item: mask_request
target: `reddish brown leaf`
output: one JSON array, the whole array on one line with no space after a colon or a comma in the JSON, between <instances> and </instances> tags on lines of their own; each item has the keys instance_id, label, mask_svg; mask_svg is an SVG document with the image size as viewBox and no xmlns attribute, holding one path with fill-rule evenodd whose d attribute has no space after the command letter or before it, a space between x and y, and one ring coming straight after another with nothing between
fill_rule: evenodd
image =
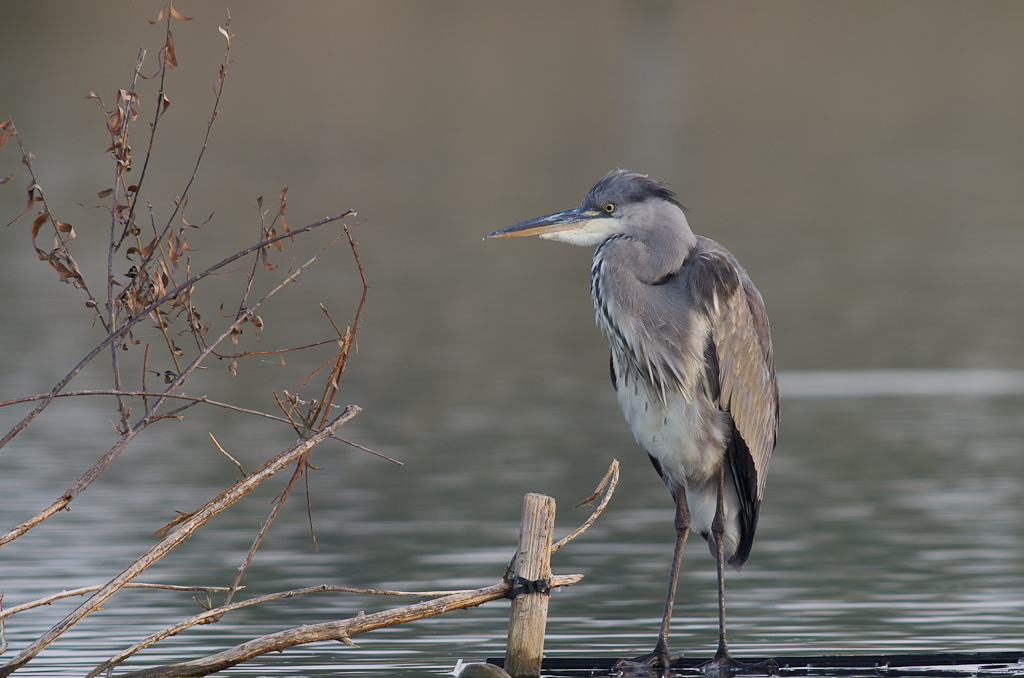
<instances>
[{"instance_id":1,"label":"reddish brown leaf","mask_svg":"<svg viewBox=\"0 0 1024 678\"><path fill-rule=\"evenodd\" d=\"M14 173L4 178L0 178L0 185L6 184L7 183L14 179L16 175L16 173Z\"/></svg>"},{"instance_id":2,"label":"reddish brown leaf","mask_svg":"<svg viewBox=\"0 0 1024 678\"><path fill-rule=\"evenodd\" d=\"M173 36L168 30L167 37L167 43L164 51L165 53L165 62L170 69L175 69L178 65L176 58Z\"/></svg>"},{"instance_id":3,"label":"reddish brown leaf","mask_svg":"<svg viewBox=\"0 0 1024 678\"><path fill-rule=\"evenodd\" d=\"M146 19L150 25L154 25L163 21L164 17L164 10L162 7L156 20L152 20Z\"/></svg>"},{"instance_id":4,"label":"reddish brown leaf","mask_svg":"<svg viewBox=\"0 0 1024 678\"><path fill-rule=\"evenodd\" d=\"M4 146L10 137L16 134L16 129L14 128L12 120L9 118L0 125L0 149Z\"/></svg>"},{"instance_id":5,"label":"reddish brown leaf","mask_svg":"<svg viewBox=\"0 0 1024 678\"><path fill-rule=\"evenodd\" d=\"M80 279L82 275L77 271L73 270L60 261L54 259L50 259L49 264L56 270L60 276L62 281L67 281L71 279Z\"/></svg>"},{"instance_id":6,"label":"reddish brown leaf","mask_svg":"<svg viewBox=\"0 0 1024 678\"><path fill-rule=\"evenodd\" d=\"M161 95L161 102L162 108L161 113L166 111L170 104L170 102L166 95Z\"/></svg>"},{"instance_id":7,"label":"reddish brown leaf","mask_svg":"<svg viewBox=\"0 0 1024 678\"><path fill-rule=\"evenodd\" d=\"M188 21L192 19L192 17L186 17L180 14L173 6L173 2L171 2L169 6L169 10L172 16L176 19L183 21Z\"/></svg>"},{"instance_id":8,"label":"reddish brown leaf","mask_svg":"<svg viewBox=\"0 0 1024 678\"><path fill-rule=\"evenodd\" d=\"M40 195L36 195L36 190L40 187L34 182L30 184L27 190L28 194L28 198L27 205L24 211L5 225L9 226L13 224L28 213L31 210L33 203L40 202L44 199Z\"/></svg>"},{"instance_id":9,"label":"reddish brown leaf","mask_svg":"<svg viewBox=\"0 0 1024 678\"><path fill-rule=\"evenodd\" d=\"M34 244L41 226L45 223L48 217L48 212L41 211L38 214L31 227L31 233L33 244Z\"/></svg>"},{"instance_id":10,"label":"reddish brown leaf","mask_svg":"<svg viewBox=\"0 0 1024 678\"><path fill-rule=\"evenodd\" d=\"M58 221L55 222L58 231L69 235L69 239L73 239L75 235L72 225L69 223Z\"/></svg>"},{"instance_id":11,"label":"reddish brown leaf","mask_svg":"<svg viewBox=\"0 0 1024 678\"><path fill-rule=\"evenodd\" d=\"M108 122L107 125L110 132L115 135L120 134L122 127L122 111L120 107L117 107L108 118Z\"/></svg>"}]
</instances>

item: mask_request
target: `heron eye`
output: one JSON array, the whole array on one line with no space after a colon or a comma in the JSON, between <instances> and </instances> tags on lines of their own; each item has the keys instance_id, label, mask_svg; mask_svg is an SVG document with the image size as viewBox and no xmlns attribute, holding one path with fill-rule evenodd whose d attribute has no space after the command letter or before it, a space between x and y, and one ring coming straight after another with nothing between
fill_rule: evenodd
<instances>
[{"instance_id":1,"label":"heron eye","mask_svg":"<svg viewBox=\"0 0 1024 678\"><path fill-rule=\"evenodd\" d=\"M605 212L610 214L613 213L616 207L614 203L606 203L603 208Z\"/></svg>"}]
</instances>

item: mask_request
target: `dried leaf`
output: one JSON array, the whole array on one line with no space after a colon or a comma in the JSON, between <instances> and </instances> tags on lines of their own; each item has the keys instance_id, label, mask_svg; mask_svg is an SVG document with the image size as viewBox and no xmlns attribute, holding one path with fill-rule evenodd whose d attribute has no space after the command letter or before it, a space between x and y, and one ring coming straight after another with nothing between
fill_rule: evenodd
<instances>
[{"instance_id":1,"label":"dried leaf","mask_svg":"<svg viewBox=\"0 0 1024 678\"><path fill-rule=\"evenodd\" d=\"M167 96L162 94L161 97L162 113L166 111L170 104L170 102Z\"/></svg>"},{"instance_id":2,"label":"dried leaf","mask_svg":"<svg viewBox=\"0 0 1024 678\"><path fill-rule=\"evenodd\" d=\"M169 5L169 9L171 16L178 20L183 21L188 21L192 19L192 17L186 17L180 14L173 6L173 0Z\"/></svg>"},{"instance_id":3,"label":"dried leaf","mask_svg":"<svg viewBox=\"0 0 1024 678\"><path fill-rule=\"evenodd\" d=\"M81 278L80 274L77 270L73 270L60 261L51 258L49 262L53 268L57 271L61 278L61 280L67 282L73 279L77 280Z\"/></svg>"},{"instance_id":4,"label":"dried leaf","mask_svg":"<svg viewBox=\"0 0 1024 678\"><path fill-rule=\"evenodd\" d=\"M218 27L219 32L226 38L228 45L229 47L230 45L230 41L231 37L227 31L222 27Z\"/></svg>"},{"instance_id":5,"label":"dried leaf","mask_svg":"<svg viewBox=\"0 0 1024 678\"><path fill-rule=\"evenodd\" d=\"M0 149L4 146L10 137L16 134L16 129L14 128L12 120L9 118L0 125Z\"/></svg>"},{"instance_id":6,"label":"dried leaf","mask_svg":"<svg viewBox=\"0 0 1024 678\"><path fill-rule=\"evenodd\" d=\"M155 249L157 245L158 238L155 237L149 244L140 251L143 257L148 258L152 254Z\"/></svg>"},{"instance_id":7,"label":"dried leaf","mask_svg":"<svg viewBox=\"0 0 1024 678\"><path fill-rule=\"evenodd\" d=\"M68 234L69 239L75 238L75 234L72 225L69 223L58 221L55 222L57 231Z\"/></svg>"},{"instance_id":8,"label":"dried leaf","mask_svg":"<svg viewBox=\"0 0 1024 678\"><path fill-rule=\"evenodd\" d=\"M117 107L108 118L107 126L111 134L118 135L122 129L122 111L120 107Z\"/></svg>"},{"instance_id":9,"label":"dried leaf","mask_svg":"<svg viewBox=\"0 0 1024 678\"><path fill-rule=\"evenodd\" d=\"M162 7L156 20L152 20L146 19L150 25L154 25L163 21L165 16L163 7Z\"/></svg>"},{"instance_id":10,"label":"dried leaf","mask_svg":"<svg viewBox=\"0 0 1024 678\"><path fill-rule=\"evenodd\" d=\"M173 36L169 30L167 36L167 43L164 52L164 58L165 62L170 69L175 69L178 65L176 58Z\"/></svg>"},{"instance_id":11,"label":"dried leaf","mask_svg":"<svg viewBox=\"0 0 1024 678\"><path fill-rule=\"evenodd\" d=\"M97 193L98 198L104 198L110 196L115 190L111 188L107 188Z\"/></svg>"},{"instance_id":12,"label":"dried leaf","mask_svg":"<svg viewBox=\"0 0 1024 678\"><path fill-rule=\"evenodd\" d=\"M259 196L256 200L258 209L262 209L263 197L264 196Z\"/></svg>"},{"instance_id":13,"label":"dried leaf","mask_svg":"<svg viewBox=\"0 0 1024 678\"><path fill-rule=\"evenodd\" d=\"M0 178L0 185L6 184L7 183L14 179L16 175L16 173L12 173L12 174L6 177L2 178Z\"/></svg>"},{"instance_id":14,"label":"dried leaf","mask_svg":"<svg viewBox=\"0 0 1024 678\"><path fill-rule=\"evenodd\" d=\"M27 206L23 212L5 225L10 226L16 222L30 211L34 203L43 201L42 195L36 195L36 191L40 188L39 185L33 182L29 186L27 190L28 196Z\"/></svg>"},{"instance_id":15,"label":"dried leaf","mask_svg":"<svg viewBox=\"0 0 1024 678\"><path fill-rule=\"evenodd\" d=\"M33 244L34 244L41 226L45 223L49 215L48 212L42 211L38 213L38 214L31 227L31 233Z\"/></svg>"}]
</instances>

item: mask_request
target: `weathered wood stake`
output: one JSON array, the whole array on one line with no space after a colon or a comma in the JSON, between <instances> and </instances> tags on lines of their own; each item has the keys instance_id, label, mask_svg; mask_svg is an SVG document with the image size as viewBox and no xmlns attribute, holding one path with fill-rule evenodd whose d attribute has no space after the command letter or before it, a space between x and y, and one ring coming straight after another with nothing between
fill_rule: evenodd
<instances>
[{"instance_id":1,"label":"weathered wood stake","mask_svg":"<svg viewBox=\"0 0 1024 678\"><path fill-rule=\"evenodd\" d=\"M514 678L536 677L540 675L549 598L548 591L523 592L512 599L505 664L505 670ZM541 494L529 493L524 500L518 555L516 563L514 587L520 582L550 582L551 576L550 559L555 517L555 502L553 498Z\"/></svg>"}]
</instances>

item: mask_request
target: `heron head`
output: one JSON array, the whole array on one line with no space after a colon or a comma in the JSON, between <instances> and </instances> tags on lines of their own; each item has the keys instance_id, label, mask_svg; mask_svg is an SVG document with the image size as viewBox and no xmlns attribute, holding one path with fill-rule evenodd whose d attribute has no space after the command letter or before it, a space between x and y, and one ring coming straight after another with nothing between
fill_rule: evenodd
<instances>
[{"instance_id":1,"label":"heron head","mask_svg":"<svg viewBox=\"0 0 1024 678\"><path fill-rule=\"evenodd\" d=\"M485 238L501 238L537 235L542 238L584 246L596 245L616 234L627 233L649 221L645 216L658 209L666 207L683 208L674 193L662 184L643 175L625 170L615 170L608 173L592 187L579 207L521 222L488 234Z\"/></svg>"}]
</instances>

